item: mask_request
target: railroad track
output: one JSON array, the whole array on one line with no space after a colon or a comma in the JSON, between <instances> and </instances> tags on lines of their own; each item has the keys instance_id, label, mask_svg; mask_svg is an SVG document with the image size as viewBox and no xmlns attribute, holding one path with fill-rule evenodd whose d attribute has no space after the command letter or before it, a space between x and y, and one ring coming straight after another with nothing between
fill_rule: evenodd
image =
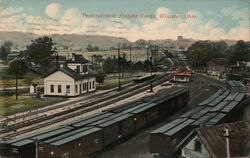
<instances>
[{"instance_id":1,"label":"railroad track","mask_svg":"<svg viewBox=\"0 0 250 158\"><path fill-rule=\"evenodd\" d=\"M42 112L47 112L48 110L53 110L64 107L65 108L64 110L59 112L53 113L50 115L43 115L38 117L33 120L29 121L25 121L14 124L10 126L6 129L0 131L1 136L7 138L15 137L16 136L41 128L60 122L68 119L76 117L85 113L111 104L134 95L142 92L150 88L148 86L150 82L151 81L148 81L137 85L132 84L127 86L126 88L119 92L115 91L112 92L107 95L99 95L100 99L93 99L86 103L81 102L77 101L74 106L70 105L71 106L66 108L62 105L58 107L54 107L46 109L39 111ZM163 83L171 78L171 73L166 76L166 72L164 75L158 76L154 79L153 84L155 86L159 85ZM173 64L171 69L175 68ZM30 128L25 128L25 127L29 127Z\"/></svg>"}]
</instances>

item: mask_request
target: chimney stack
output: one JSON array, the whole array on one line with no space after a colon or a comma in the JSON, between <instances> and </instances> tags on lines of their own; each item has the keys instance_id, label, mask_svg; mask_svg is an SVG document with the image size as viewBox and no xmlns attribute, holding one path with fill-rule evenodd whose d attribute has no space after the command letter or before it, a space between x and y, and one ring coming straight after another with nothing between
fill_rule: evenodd
<instances>
[{"instance_id":1,"label":"chimney stack","mask_svg":"<svg viewBox=\"0 0 250 158\"><path fill-rule=\"evenodd\" d=\"M72 61L75 61L75 53L72 53Z\"/></svg>"}]
</instances>

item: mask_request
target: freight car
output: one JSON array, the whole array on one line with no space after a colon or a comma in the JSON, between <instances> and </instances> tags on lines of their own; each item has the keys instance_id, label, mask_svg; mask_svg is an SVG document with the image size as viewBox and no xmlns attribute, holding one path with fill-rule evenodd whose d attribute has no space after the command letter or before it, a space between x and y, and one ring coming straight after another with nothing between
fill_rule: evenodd
<instances>
[{"instance_id":1,"label":"freight car","mask_svg":"<svg viewBox=\"0 0 250 158\"><path fill-rule=\"evenodd\" d=\"M155 78L156 75L154 74L152 75L148 75L140 77L137 78L133 80L135 83L140 83L151 80L151 79Z\"/></svg>"},{"instance_id":2,"label":"freight car","mask_svg":"<svg viewBox=\"0 0 250 158\"><path fill-rule=\"evenodd\" d=\"M72 158L81 157L85 158L94 155L110 146L114 145L122 139L126 139L133 134L143 128L160 118L168 116L167 114L175 112L179 109L186 107L189 97L189 91L186 89L172 89L164 93L158 94L149 98L145 98L141 100L110 109L99 113L94 114L70 123L64 126L35 133L20 138L2 142L8 154L7 155L17 158L25 157L30 158L38 157L39 158L61 158L65 157Z\"/></svg>"},{"instance_id":3,"label":"freight car","mask_svg":"<svg viewBox=\"0 0 250 158\"><path fill-rule=\"evenodd\" d=\"M245 93L246 92L245 87L240 81L230 80L229 82L228 80L228 85L232 92L236 92Z\"/></svg>"},{"instance_id":4,"label":"freight car","mask_svg":"<svg viewBox=\"0 0 250 158\"><path fill-rule=\"evenodd\" d=\"M228 91L218 90L215 94L205 100L192 110L182 115L177 119L154 131L150 135L150 152L154 154L163 156L168 157L174 157L179 154L180 150L179 147L184 137L195 128L202 126L209 126L235 120L238 118L243 106L244 106L243 101L245 97L245 93L232 92Z\"/></svg>"}]
</instances>

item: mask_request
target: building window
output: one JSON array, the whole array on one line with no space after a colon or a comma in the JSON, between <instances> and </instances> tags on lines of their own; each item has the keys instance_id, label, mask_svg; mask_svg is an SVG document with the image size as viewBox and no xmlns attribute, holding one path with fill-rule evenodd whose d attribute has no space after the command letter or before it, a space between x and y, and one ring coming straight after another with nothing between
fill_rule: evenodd
<instances>
[{"instance_id":1,"label":"building window","mask_svg":"<svg viewBox=\"0 0 250 158\"><path fill-rule=\"evenodd\" d=\"M53 93L54 93L54 85L50 85L50 92Z\"/></svg>"},{"instance_id":2,"label":"building window","mask_svg":"<svg viewBox=\"0 0 250 158\"><path fill-rule=\"evenodd\" d=\"M87 83L83 83L84 87L84 91L88 90L87 89Z\"/></svg>"},{"instance_id":3,"label":"building window","mask_svg":"<svg viewBox=\"0 0 250 158\"><path fill-rule=\"evenodd\" d=\"M66 88L66 93L70 93L70 85L67 85Z\"/></svg>"},{"instance_id":4,"label":"building window","mask_svg":"<svg viewBox=\"0 0 250 158\"><path fill-rule=\"evenodd\" d=\"M95 81L92 81L92 87L94 90L95 86Z\"/></svg>"},{"instance_id":5,"label":"building window","mask_svg":"<svg viewBox=\"0 0 250 158\"><path fill-rule=\"evenodd\" d=\"M75 93L78 93L78 87L79 86L75 85Z\"/></svg>"},{"instance_id":6,"label":"building window","mask_svg":"<svg viewBox=\"0 0 250 158\"><path fill-rule=\"evenodd\" d=\"M93 88L91 86L91 82L89 82L89 89Z\"/></svg>"},{"instance_id":7,"label":"building window","mask_svg":"<svg viewBox=\"0 0 250 158\"><path fill-rule=\"evenodd\" d=\"M77 66L76 72L79 73L80 73L80 66Z\"/></svg>"},{"instance_id":8,"label":"building window","mask_svg":"<svg viewBox=\"0 0 250 158\"><path fill-rule=\"evenodd\" d=\"M61 93L63 91L61 89L61 85L58 85L58 93Z\"/></svg>"},{"instance_id":9,"label":"building window","mask_svg":"<svg viewBox=\"0 0 250 158\"><path fill-rule=\"evenodd\" d=\"M197 152L201 152L201 146L202 148L201 143L199 140L195 140L194 145L194 150Z\"/></svg>"}]
</instances>

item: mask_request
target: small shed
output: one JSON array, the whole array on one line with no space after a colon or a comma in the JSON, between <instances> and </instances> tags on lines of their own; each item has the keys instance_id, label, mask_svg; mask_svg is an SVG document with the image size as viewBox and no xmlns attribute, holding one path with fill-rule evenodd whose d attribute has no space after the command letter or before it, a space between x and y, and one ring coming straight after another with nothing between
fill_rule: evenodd
<instances>
[{"instance_id":1,"label":"small shed","mask_svg":"<svg viewBox=\"0 0 250 158\"><path fill-rule=\"evenodd\" d=\"M174 74L173 81L178 82L190 82L191 80L191 76L192 76L191 72L177 72Z\"/></svg>"}]
</instances>

